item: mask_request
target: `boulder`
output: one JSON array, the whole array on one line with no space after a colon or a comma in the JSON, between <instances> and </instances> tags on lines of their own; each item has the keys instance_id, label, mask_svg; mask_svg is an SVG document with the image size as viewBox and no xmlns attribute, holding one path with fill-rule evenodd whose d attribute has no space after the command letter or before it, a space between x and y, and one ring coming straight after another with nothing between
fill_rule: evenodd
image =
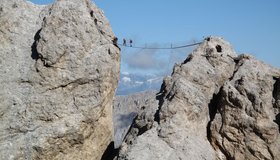
<instances>
[{"instance_id":1,"label":"boulder","mask_svg":"<svg viewBox=\"0 0 280 160\"><path fill-rule=\"evenodd\" d=\"M119 78L120 54L119 48L113 44L116 39L108 22L101 11L89 0L60 0L51 5L45 6L38 6L24 0L6 0L0 2L0 75L0 102L0 155L1 159L100 159L104 151L112 140L113 131L112 118L112 102Z\"/></svg>"}]
</instances>

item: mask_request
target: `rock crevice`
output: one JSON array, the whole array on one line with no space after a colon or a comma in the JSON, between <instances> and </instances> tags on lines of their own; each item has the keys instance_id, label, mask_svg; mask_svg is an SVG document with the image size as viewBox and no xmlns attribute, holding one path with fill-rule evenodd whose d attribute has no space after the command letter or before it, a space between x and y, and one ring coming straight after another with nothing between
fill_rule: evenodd
<instances>
[{"instance_id":1,"label":"rock crevice","mask_svg":"<svg viewBox=\"0 0 280 160\"><path fill-rule=\"evenodd\" d=\"M274 108L275 108L279 110L280 108L280 78L273 77L273 78L275 81L274 85L273 86L273 92L272 92L274 100L274 106L273 104Z\"/></svg>"}]
</instances>

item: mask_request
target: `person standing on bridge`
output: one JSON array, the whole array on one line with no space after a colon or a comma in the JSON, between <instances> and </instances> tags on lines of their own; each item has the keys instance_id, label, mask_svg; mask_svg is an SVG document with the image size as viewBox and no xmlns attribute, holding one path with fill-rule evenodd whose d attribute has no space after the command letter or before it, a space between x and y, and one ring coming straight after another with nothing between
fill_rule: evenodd
<instances>
[{"instance_id":1,"label":"person standing on bridge","mask_svg":"<svg viewBox=\"0 0 280 160\"><path fill-rule=\"evenodd\" d=\"M129 42L130 43L130 47L132 47L133 40L132 42L131 38Z\"/></svg>"},{"instance_id":2,"label":"person standing on bridge","mask_svg":"<svg viewBox=\"0 0 280 160\"><path fill-rule=\"evenodd\" d=\"M123 38L123 46L126 46L126 40L127 39Z\"/></svg>"},{"instance_id":3,"label":"person standing on bridge","mask_svg":"<svg viewBox=\"0 0 280 160\"><path fill-rule=\"evenodd\" d=\"M120 51L119 45L118 47L118 39L119 38L115 37L113 39L113 44L118 48L119 48Z\"/></svg>"}]
</instances>

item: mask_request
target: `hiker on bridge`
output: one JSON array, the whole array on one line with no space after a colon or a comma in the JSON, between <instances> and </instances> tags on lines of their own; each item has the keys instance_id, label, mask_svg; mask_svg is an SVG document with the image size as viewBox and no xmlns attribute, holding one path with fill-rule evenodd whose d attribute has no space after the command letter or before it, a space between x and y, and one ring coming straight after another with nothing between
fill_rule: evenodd
<instances>
[{"instance_id":1,"label":"hiker on bridge","mask_svg":"<svg viewBox=\"0 0 280 160\"><path fill-rule=\"evenodd\" d=\"M113 44L120 50L119 46L118 45L118 39L119 38L115 37L113 39Z\"/></svg>"},{"instance_id":2,"label":"hiker on bridge","mask_svg":"<svg viewBox=\"0 0 280 160\"><path fill-rule=\"evenodd\" d=\"M133 40L132 42L131 38L129 42L130 43L130 47L132 47Z\"/></svg>"},{"instance_id":3,"label":"hiker on bridge","mask_svg":"<svg viewBox=\"0 0 280 160\"><path fill-rule=\"evenodd\" d=\"M117 46L118 44L118 39L119 38L115 37L113 39L113 44Z\"/></svg>"},{"instance_id":4,"label":"hiker on bridge","mask_svg":"<svg viewBox=\"0 0 280 160\"><path fill-rule=\"evenodd\" d=\"M123 46L126 46L126 39L124 37L123 42Z\"/></svg>"}]
</instances>

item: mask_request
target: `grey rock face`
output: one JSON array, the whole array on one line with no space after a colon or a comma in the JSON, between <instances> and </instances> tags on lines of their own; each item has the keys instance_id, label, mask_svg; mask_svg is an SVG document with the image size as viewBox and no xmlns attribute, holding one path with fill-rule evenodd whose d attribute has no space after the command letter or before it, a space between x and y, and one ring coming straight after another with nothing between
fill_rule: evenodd
<instances>
[{"instance_id":1,"label":"grey rock face","mask_svg":"<svg viewBox=\"0 0 280 160\"><path fill-rule=\"evenodd\" d=\"M257 60L252 57L247 57L240 60L238 69L231 80L224 85L219 94L215 108L218 114L214 115L210 128L211 132L210 136L212 145L218 153L220 159L280 159L280 154L279 150L280 146L279 127L279 81L280 71Z\"/></svg>"},{"instance_id":2,"label":"grey rock face","mask_svg":"<svg viewBox=\"0 0 280 160\"><path fill-rule=\"evenodd\" d=\"M211 37L205 40L181 65L175 65L174 70L171 76L165 79L158 97L159 103L158 109L150 128L146 128L141 134L136 134L133 126L137 125L137 121L134 122L130 131L120 149L118 159L181 159L198 159L196 160L206 159L279 159L279 125L279 119L280 71L262 63L247 55L237 55L230 45L221 38ZM140 118L140 121L146 118Z\"/></svg>"},{"instance_id":3,"label":"grey rock face","mask_svg":"<svg viewBox=\"0 0 280 160\"><path fill-rule=\"evenodd\" d=\"M206 127L209 120L209 111L208 106L214 94L216 94L224 83L232 76L235 67L235 63L232 57L236 57L236 54L228 43L219 38L211 38L201 44L184 63L179 66L175 66L174 71L171 77L167 77L164 82L163 93L163 103L159 112L159 119L160 127L159 136L170 145L171 148L175 149L177 159L215 159L214 152L210 144L207 140L207 136Z\"/></svg>"},{"instance_id":4,"label":"grey rock face","mask_svg":"<svg viewBox=\"0 0 280 160\"><path fill-rule=\"evenodd\" d=\"M114 36L108 22L100 10L88 0L60 0L49 6L38 6L22 0L0 1L0 72L1 76L0 81L0 117L1 121L0 128L0 158L5 159L100 159L107 146L112 140L113 131L112 118L112 101L119 77L119 48L113 45Z\"/></svg>"}]
</instances>

